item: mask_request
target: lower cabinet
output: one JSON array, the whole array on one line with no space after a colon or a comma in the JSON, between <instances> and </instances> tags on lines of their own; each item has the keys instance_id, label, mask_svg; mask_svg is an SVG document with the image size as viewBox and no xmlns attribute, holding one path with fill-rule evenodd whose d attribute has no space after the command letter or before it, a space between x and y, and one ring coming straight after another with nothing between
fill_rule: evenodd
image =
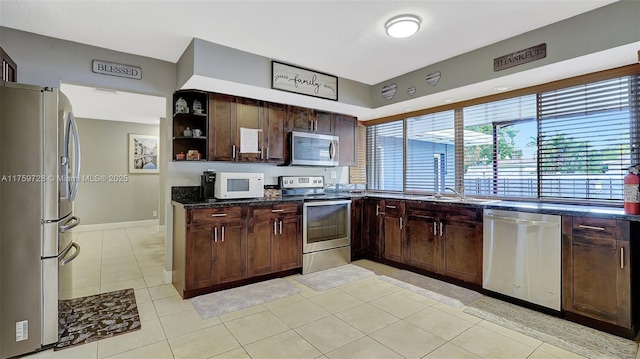
<instances>
[{"instance_id":1,"label":"lower cabinet","mask_svg":"<svg viewBox=\"0 0 640 359\"><path fill-rule=\"evenodd\" d=\"M630 233L630 222L622 220L565 216L562 220L562 253L563 267L562 308L567 312L590 318L629 330L633 334L634 321L631 308L632 298L631 269L636 264L631 262Z\"/></svg>"},{"instance_id":2,"label":"lower cabinet","mask_svg":"<svg viewBox=\"0 0 640 359\"><path fill-rule=\"evenodd\" d=\"M173 222L173 285L183 298L189 297L222 288L224 284L302 267L301 203L288 203L262 206L186 209L180 205L174 205Z\"/></svg>"},{"instance_id":3,"label":"lower cabinet","mask_svg":"<svg viewBox=\"0 0 640 359\"><path fill-rule=\"evenodd\" d=\"M251 207L248 225L248 276L262 275L302 267L301 207L297 204L278 204L266 206Z\"/></svg>"},{"instance_id":4,"label":"lower cabinet","mask_svg":"<svg viewBox=\"0 0 640 359\"><path fill-rule=\"evenodd\" d=\"M382 215L381 241L383 245L382 257L388 260L409 265L421 269L475 284L482 285L482 213L480 208L467 206L443 205L415 202L408 202L392 200L382 200L380 204Z\"/></svg>"},{"instance_id":5,"label":"lower cabinet","mask_svg":"<svg viewBox=\"0 0 640 359\"><path fill-rule=\"evenodd\" d=\"M363 255L367 258L376 259L380 259L380 233L381 219L380 210L381 200L367 198L363 200L362 217L362 232L361 243Z\"/></svg>"}]
</instances>

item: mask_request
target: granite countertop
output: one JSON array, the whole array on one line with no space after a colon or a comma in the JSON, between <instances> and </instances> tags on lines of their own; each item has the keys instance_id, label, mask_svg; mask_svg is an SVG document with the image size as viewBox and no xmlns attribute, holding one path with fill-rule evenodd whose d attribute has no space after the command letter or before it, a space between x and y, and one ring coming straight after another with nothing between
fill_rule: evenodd
<instances>
[{"instance_id":1,"label":"granite countertop","mask_svg":"<svg viewBox=\"0 0 640 359\"><path fill-rule=\"evenodd\" d=\"M301 203L305 201L366 198L381 199L396 199L408 201L427 202L442 205L471 206L487 209L492 209L561 215L587 215L591 217L597 217L635 221L640 222L640 215L625 215L623 208L617 207L548 203L544 202L508 201L473 199L472 201L462 202L456 200L440 201L427 196L396 193L353 191L328 192L324 195L308 196L292 196L221 200L215 199L202 199L195 187L184 187L172 192L172 198L173 202L182 206L186 209L226 207L241 205L266 205L282 203Z\"/></svg>"}]
</instances>

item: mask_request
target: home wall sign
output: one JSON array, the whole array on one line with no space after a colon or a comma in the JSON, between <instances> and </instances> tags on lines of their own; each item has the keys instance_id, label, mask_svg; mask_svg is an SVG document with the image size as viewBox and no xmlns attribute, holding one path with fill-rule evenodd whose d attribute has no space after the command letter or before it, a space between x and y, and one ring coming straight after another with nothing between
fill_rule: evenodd
<instances>
[{"instance_id":1,"label":"home wall sign","mask_svg":"<svg viewBox=\"0 0 640 359\"><path fill-rule=\"evenodd\" d=\"M272 60L272 88L279 90L338 101L338 77L311 70L293 66L277 62Z\"/></svg>"},{"instance_id":2,"label":"home wall sign","mask_svg":"<svg viewBox=\"0 0 640 359\"><path fill-rule=\"evenodd\" d=\"M96 73L120 77L135 79L140 80L141 78L141 68L139 67L122 64L108 62L97 60L93 60L92 65L92 71Z\"/></svg>"},{"instance_id":3,"label":"home wall sign","mask_svg":"<svg viewBox=\"0 0 640 359\"><path fill-rule=\"evenodd\" d=\"M516 66L541 59L546 57L546 43L538 45L508 54L494 59L494 71L499 71Z\"/></svg>"}]
</instances>

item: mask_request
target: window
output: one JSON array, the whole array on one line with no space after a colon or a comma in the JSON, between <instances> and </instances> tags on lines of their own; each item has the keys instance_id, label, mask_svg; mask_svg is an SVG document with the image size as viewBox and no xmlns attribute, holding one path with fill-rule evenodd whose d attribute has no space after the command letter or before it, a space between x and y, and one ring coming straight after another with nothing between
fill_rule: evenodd
<instances>
[{"instance_id":1,"label":"window","mask_svg":"<svg viewBox=\"0 0 640 359\"><path fill-rule=\"evenodd\" d=\"M640 163L640 76L635 68L633 75L603 80L609 73L590 78L595 82L548 91L548 85L538 93L458 108L367 127L367 171L368 189L411 192L444 193L446 187L463 184L465 194L471 196L509 198L533 198L565 201L580 200L620 203L624 196L624 178L630 165ZM611 72L621 76L617 68Z\"/></svg>"},{"instance_id":2,"label":"window","mask_svg":"<svg viewBox=\"0 0 640 359\"><path fill-rule=\"evenodd\" d=\"M632 76L603 81L539 94L539 129L540 197L555 198L612 200L623 200L623 180L631 163L630 152L632 120L632 112L637 105L634 100L632 86L637 86L638 76Z\"/></svg>"},{"instance_id":3,"label":"window","mask_svg":"<svg viewBox=\"0 0 640 359\"><path fill-rule=\"evenodd\" d=\"M398 191L403 191L404 171L403 173L404 159L403 150L404 136L403 121L397 121L369 127L367 130L367 167L368 189L375 190Z\"/></svg>"},{"instance_id":4,"label":"window","mask_svg":"<svg viewBox=\"0 0 640 359\"><path fill-rule=\"evenodd\" d=\"M444 192L446 186L455 187L454 111L446 111L408 119L406 121L406 162L406 182L405 191L416 192Z\"/></svg>"},{"instance_id":5,"label":"window","mask_svg":"<svg viewBox=\"0 0 640 359\"><path fill-rule=\"evenodd\" d=\"M464 189L466 195L477 196L522 197L537 197L537 170L536 157L537 139L536 116L536 95L531 95L468 107L463 109L464 128L463 136L464 144Z\"/></svg>"}]
</instances>

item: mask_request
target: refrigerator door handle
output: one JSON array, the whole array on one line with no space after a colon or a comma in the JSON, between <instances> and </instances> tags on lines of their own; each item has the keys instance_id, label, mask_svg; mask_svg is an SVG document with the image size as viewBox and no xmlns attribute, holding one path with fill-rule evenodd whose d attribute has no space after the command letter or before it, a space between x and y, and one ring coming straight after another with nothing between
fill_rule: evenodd
<instances>
[{"instance_id":1,"label":"refrigerator door handle","mask_svg":"<svg viewBox=\"0 0 640 359\"><path fill-rule=\"evenodd\" d=\"M59 228L61 233L64 233L74 228L80 224L80 220L77 216L72 216L64 222Z\"/></svg>"},{"instance_id":2,"label":"refrigerator door handle","mask_svg":"<svg viewBox=\"0 0 640 359\"><path fill-rule=\"evenodd\" d=\"M59 265L62 266L63 266L69 263L75 259L80 253L80 246L76 243L75 242L70 245L75 249L75 250L74 254L70 257L69 258L61 259Z\"/></svg>"},{"instance_id":3,"label":"refrigerator door handle","mask_svg":"<svg viewBox=\"0 0 640 359\"><path fill-rule=\"evenodd\" d=\"M69 186L68 199L71 203L74 200L78 190L81 166L81 155L80 144L78 134L77 125L73 113L69 111L69 118L66 131L65 140L65 155L66 161L69 161L70 151L69 152L70 142L70 137L73 131L74 147L75 152L74 154L75 158L74 163L74 170L71 178L67 179L67 185Z\"/></svg>"}]
</instances>

